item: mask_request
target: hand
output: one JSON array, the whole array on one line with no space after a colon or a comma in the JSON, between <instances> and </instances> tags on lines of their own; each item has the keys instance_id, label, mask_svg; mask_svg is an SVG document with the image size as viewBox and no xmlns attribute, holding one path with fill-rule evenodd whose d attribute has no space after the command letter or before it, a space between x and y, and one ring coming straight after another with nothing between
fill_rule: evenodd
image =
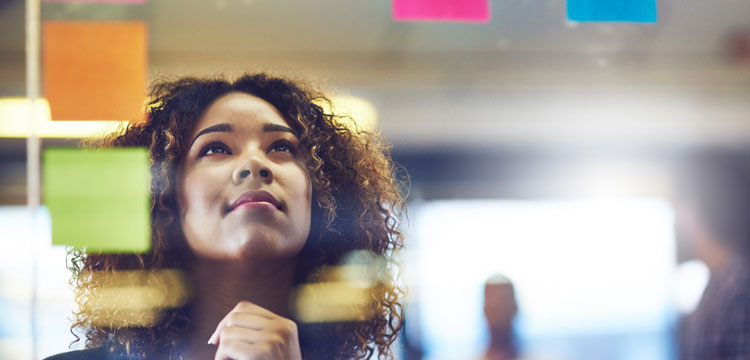
<instances>
[{"instance_id":1,"label":"hand","mask_svg":"<svg viewBox=\"0 0 750 360\"><path fill-rule=\"evenodd\" d=\"M242 301L229 313L222 319L217 328L209 340L209 344L219 345L214 359L251 360L301 360L301 355L296 324L291 320L279 316L266 309L247 301Z\"/></svg>"}]
</instances>

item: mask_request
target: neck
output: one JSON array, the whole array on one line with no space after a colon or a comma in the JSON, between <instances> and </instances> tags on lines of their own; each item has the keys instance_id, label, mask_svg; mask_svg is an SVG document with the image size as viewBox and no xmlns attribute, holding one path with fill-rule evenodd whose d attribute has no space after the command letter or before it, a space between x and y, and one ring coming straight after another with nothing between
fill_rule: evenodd
<instances>
[{"instance_id":1,"label":"neck","mask_svg":"<svg viewBox=\"0 0 750 360\"><path fill-rule=\"evenodd\" d=\"M509 330L496 330L498 329L490 331L490 340L489 345L485 354L486 358L491 359L509 359L513 358L515 351L512 336L512 332Z\"/></svg>"},{"instance_id":2,"label":"neck","mask_svg":"<svg viewBox=\"0 0 750 360\"><path fill-rule=\"evenodd\" d=\"M191 330L186 338L184 359L199 358L212 358L216 350L215 346L207 345L207 341L221 320L241 301L249 301L280 316L289 317L288 298L293 286L295 266L295 259L279 261L259 262L222 261L203 259L196 259L190 271L193 287L193 300L190 308Z\"/></svg>"}]
</instances>

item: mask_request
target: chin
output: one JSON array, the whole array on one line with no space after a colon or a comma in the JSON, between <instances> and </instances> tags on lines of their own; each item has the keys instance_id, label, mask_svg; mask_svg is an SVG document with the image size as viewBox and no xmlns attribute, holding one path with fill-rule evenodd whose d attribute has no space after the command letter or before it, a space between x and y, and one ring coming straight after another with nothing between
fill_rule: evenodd
<instances>
[{"instance_id":1,"label":"chin","mask_svg":"<svg viewBox=\"0 0 750 360\"><path fill-rule=\"evenodd\" d=\"M238 247L234 251L230 251L229 257L239 260L282 260L295 258L302 248L305 243L297 244L286 241L278 237L253 236L237 240Z\"/></svg>"},{"instance_id":2,"label":"chin","mask_svg":"<svg viewBox=\"0 0 750 360\"><path fill-rule=\"evenodd\" d=\"M305 240L289 241L298 237L286 235L271 231L240 231L236 230L229 236L216 236L208 241L195 239L188 239L188 243L193 253L198 257L216 260L237 261L249 261L282 260L295 258L304 245Z\"/></svg>"}]
</instances>

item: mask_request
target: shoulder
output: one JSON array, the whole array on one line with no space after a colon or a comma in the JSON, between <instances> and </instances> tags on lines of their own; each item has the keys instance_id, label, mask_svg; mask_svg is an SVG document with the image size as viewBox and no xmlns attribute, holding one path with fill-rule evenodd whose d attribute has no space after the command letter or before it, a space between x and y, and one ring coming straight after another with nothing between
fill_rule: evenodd
<instances>
[{"instance_id":1,"label":"shoulder","mask_svg":"<svg viewBox=\"0 0 750 360\"><path fill-rule=\"evenodd\" d=\"M121 358L115 356L106 351L106 348L100 347L96 348L89 349L72 351L58 354L46 358L43 360L72 360L105 359L112 360Z\"/></svg>"}]
</instances>

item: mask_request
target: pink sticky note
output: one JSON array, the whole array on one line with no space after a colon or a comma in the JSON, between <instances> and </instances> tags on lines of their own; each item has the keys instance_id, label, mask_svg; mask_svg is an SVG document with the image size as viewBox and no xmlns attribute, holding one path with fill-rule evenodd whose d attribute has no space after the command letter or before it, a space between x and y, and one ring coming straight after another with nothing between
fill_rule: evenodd
<instances>
[{"instance_id":1,"label":"pink sticky note","mask_svg":"<svg viewBox=\"0 0 750 360\"><path fill-rule=\"evenodd\" d=\"M139 4L143 4L147 0L45 0L45 2L52 3L68 2L87 3L116 3Z\"/></svg>"},{"instance_id":2,"label":"pink sticky note","mask_svg":"<svg viewBox=\"0 0 750 360\"><path fill-rule=\"evenodd\" d=\"M397 21L434 21L457 22L476 22L485 23L490 20L489 4L489 0L393 0L393 18Z\"/></svg>"}]
</instances>

